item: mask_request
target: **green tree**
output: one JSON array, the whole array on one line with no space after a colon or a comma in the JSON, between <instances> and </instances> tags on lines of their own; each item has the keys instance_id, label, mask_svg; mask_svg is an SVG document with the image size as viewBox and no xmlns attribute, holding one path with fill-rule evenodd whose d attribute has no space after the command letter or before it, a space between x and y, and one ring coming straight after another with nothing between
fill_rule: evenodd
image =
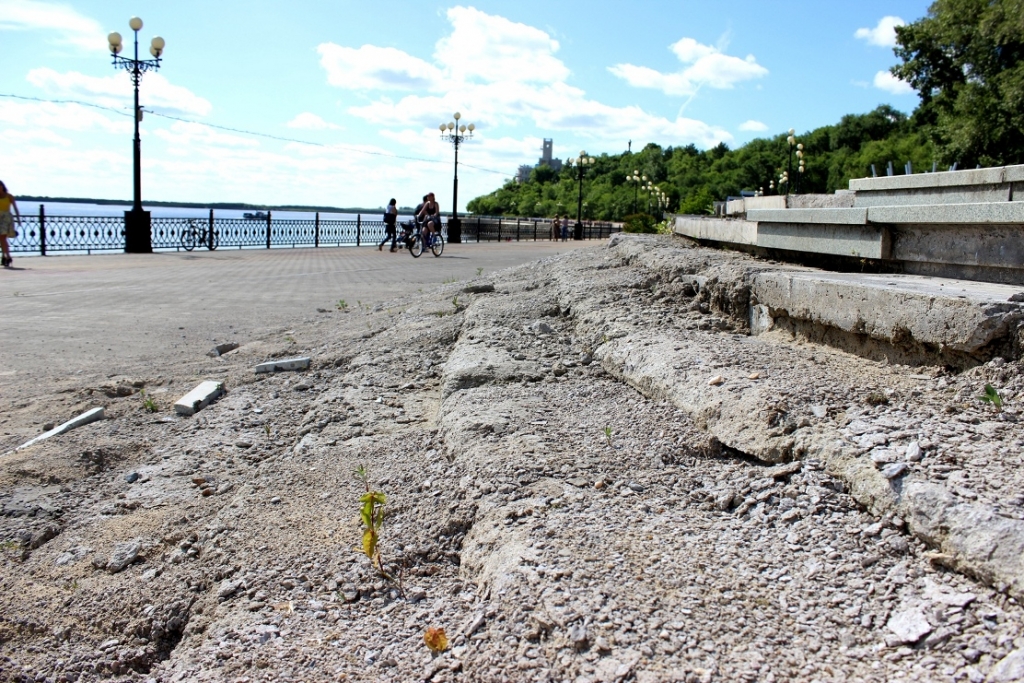
<instances>
[{"instance_id":1,"label":"green tree","mask_svg":"<svg viewBox=\"0 0 1024 683\"><path fill-rule=\"evenodd\" d=\"M938 0L930 6L927 17L897 29L896 54L903 62L892 68L892 73L917 89L921 104L915 114L916 123L928 127L942 163L959 162L961 166L1010 164L1024 162L1024 0Z\"/></svg>"}]
</instances>

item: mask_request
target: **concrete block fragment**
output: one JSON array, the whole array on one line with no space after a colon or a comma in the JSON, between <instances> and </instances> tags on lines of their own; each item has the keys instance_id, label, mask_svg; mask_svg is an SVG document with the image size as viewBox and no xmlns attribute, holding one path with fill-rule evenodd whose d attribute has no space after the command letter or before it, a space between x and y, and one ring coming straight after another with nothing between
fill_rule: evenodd
<instances>
[{"instance_id":1,"label":"concrete block fragment","mask_svg":"<svg viewBox=\"0 0 1024 683\"><path fill-rule=\"evenodd\" d=\"M103 419L104 415L104 407L98 407L89 410L70 420L58 426L53 428L23 444L14 450L20 450L26 448L42 441L66 432L81 426Z\"/></svg>"},{"instance_id":2,"label":"concrete block fragment","mask_svg":"<svg viewBox=\"0 0 1024 683\"><path fill-rule=\"evenodd\" d=\"M237 349L239 347L239 343L229 342L225 343L219 344L212 348L207 354L209 357L216 357Z\"/></svg>"},{"instance_id":3,"label":"concrete block fragment","mask_svg":"<svg viewBox=\"0 0 1024 683\"><path fill-rule=\"evenodd\" d=\"M255 370L256 374L271 373L281 371L287 371L304 370L310 368L310 358L306 357L296 357L296 358L276 360L263 363L256 366Z\"/></svg>"},{"instance_id":4,"label":"concrete block fragment","mask_svg":"<svg viewBox=\"0 0 1024 683\"><path fill-rule=\"evenodd\" d=\"M204 408L224 393L223 383L212 381L204 381L183 397L176 402L174 406L176 413L188 416L193 415Z\"/></svg>"}]
</instances>

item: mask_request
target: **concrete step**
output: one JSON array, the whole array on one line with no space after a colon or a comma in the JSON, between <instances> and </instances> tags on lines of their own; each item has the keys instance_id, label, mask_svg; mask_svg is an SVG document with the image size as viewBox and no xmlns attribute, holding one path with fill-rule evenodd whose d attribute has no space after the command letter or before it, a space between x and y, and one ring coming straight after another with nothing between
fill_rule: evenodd
<instances>
[{"instance_id":1,"label":"concrete step","mask_svg":"<svg viewBox=\"0 0 1024 683\"><path fill-rule=\"evenodd\" d=\"M896 346L920 345L934 350L937 356L961 355L983 361L1006 350L1024 316L1024 289L1014 286L911 275L879 275L824 272L810 269L796 270L781 268L756 273L750 278L752 299L750 325L751 333L760 334L782 326L791 330L795 322L830 328L854 335L862 335Z\"/></svg>"},{"instance_id":2,"label":"concrete step","mask_svg":"<svg viewBox=\"0 0 1024 683\"><path fill-rule=\"evenodd\" d=\"M909 273L1024 285L1024 200L999 203L973 203L881 206L854 208L761 209L748 211L745 219L676 217L675 233L705 241L713 241L767 250L769 254L790 252L886 262Z\"/></svg>"},{"instance_id":3,"label":"concrete step","mask_svg":"<svg viewBox=\"0 0 1024 683\"><path fill-rule=\"evenodd\" d=\"M926 204L950 204L1012 201L1015 194L1019 197L1024 191L1024 165L968 170L855 179L850 181L849 189L856 192L854 207L889 206L903 204L913 205Z\"/></svg>"}]
</instances>

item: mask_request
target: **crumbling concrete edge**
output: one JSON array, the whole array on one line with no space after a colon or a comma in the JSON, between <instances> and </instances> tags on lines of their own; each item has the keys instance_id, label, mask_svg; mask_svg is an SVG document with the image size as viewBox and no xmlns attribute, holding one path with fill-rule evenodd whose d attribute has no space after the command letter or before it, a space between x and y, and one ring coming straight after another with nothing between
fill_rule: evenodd
<instances>
[{"instance_id":1,"label":"crumbling concrete edge","mask_svg":"<svg viewBox=\"0 0 1024 683\"><path fill-rule=\"evenodd\" d=\"M961 503L943 487L919 480L912 475L891 483L860 450L844 442L838 429L823 424L798 430L799 437L766 437L764 426L741 409L724 413L720 400L707 397L705 379L671 380L650 371L656 365L622 352L623 340L615 340L603 346L596 354L606 372L628 384L652 400L669 400L723 445L768 463L779 462L779 454L792 449L795 441L801 459L818 459L825 464L827 471L842 481L853 498L876 516L899 515L907 521L911 532L928 545L941 551L936 559L946 565L1019 598L1024 597L1024 522L1001 517L983 505Z\"/></svg>"},{"instance_id":2,"label":"crumbling concrete edge","mask_svg":"<svg viewBox=\"0 0 1024 683\"><path fill-rule=\"evenodd\" d=\"M756 411L773 393L769 379L757 381L756 386L745 391L745 401L723 401L720 391L709 385L706 373L678 370L681 358L672 339L659 339L656 334L637 340L628 335L607 339L593 353L606 372L653 400L667 400L691 417L695 424L727 447L770 464L792 459L817 459L847 487L851 496L876 516L898 515L907 521L910 532L930 546L940 550L936 560L1018 598L1024 598L1024 522L1001 517L983 505L959 503L945 488L918 479L913 473L890 482L861 450L845 440L836 425L822 422L800 428L790 434L770 432ZM605 332L576 317L577 333L583 338L601 339ZM575 282L560 281L562 292L573 292ZM576 305L574 312L587 307Z\"/></svg>"}]
</instances>

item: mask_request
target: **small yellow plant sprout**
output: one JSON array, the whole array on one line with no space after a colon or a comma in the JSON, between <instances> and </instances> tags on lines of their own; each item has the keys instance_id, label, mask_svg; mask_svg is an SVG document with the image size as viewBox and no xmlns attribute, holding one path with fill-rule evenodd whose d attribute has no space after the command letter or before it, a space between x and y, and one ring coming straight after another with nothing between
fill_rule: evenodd
<instances>
[{"instance_id":1,"label":"small yellow plant sprout","mask_svg":"<svg viewBox=\"0 0 1024 683\"><path fill-rule=\"evenodd\" d=\"M379 534L383 523L384 513L383 508L386 503L386 495L379 491L371 491L365 467L360 465L355 471L356 478L364 484L365 492L360 498L360 518L363 529L362 540L362 551L370 560L373 566L386 578L391 579L390 575L385 571L379 547Z\"/></svg>"}]
</instances>

